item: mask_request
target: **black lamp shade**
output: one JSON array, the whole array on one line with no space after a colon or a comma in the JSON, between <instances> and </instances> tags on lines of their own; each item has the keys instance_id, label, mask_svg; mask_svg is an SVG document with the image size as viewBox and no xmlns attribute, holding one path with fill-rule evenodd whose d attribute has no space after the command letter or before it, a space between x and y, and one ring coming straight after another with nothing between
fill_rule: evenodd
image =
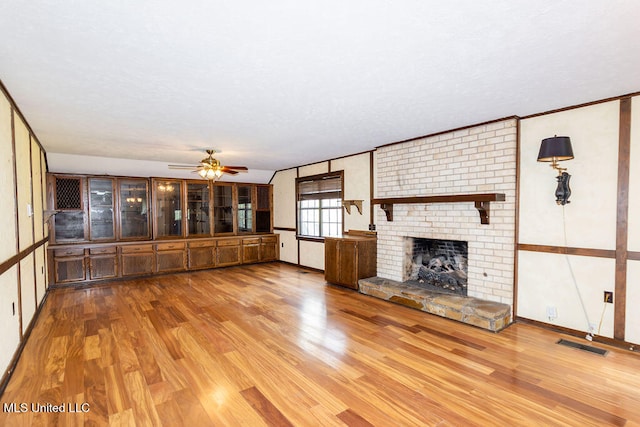
<instances>
[{"instance_id":1,"label":"black lamp shade","mask_svg":"<svg viewBox=\"0 0 640 427\"><path fill-rule=\"evenodd\" d=\"M537 161L542 162L550 162L556 160L556 161L569 160L574 158L571 142L569 137L565 136L555 136L553 137L543 139L540 148Z\"/></svg>"}]
</instances>

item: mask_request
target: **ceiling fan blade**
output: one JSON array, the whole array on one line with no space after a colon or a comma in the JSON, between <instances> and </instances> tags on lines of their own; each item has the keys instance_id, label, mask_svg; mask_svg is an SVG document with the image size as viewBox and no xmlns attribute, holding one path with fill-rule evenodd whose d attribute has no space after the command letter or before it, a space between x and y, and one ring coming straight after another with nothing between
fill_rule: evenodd
<instances>
[{"instance_id":1,"label":"ceiling fan blade","mask_svg":"<svg viewBox=\"0 0 640 427\"><path fill-rule=\"evenodd\" d=\"M222 167L220 170L224 173L225 173L229 174L234 175L238 173L239 172L231 169L227 169L226 167Z\"/></svg>"},{"instance_id":2,"label":"ceiling fan blade","mask_svg":"<svg viewBox=\"0 0 640 427\"><path fill-rule=\"evenodd\" d=\"M193 169L197 166L191 165L168 165L168 168L171 169Z\"/></svg>"},{"instance_id":3,"label":"ceiling fan blade","mask_svg":"<svg viewBox=\"0 0 640 427\"><path fill-rule=\"evenodd\" d=\"M239 171L248 171L248 168L244 166L223 166L223 168L231 169Z\"/></svg>"}]
</instances>

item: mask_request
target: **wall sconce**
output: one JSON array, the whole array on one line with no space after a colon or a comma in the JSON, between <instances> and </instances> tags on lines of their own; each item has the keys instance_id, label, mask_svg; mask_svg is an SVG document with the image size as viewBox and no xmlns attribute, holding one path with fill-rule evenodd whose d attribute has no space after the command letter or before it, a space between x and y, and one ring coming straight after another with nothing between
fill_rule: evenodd
<instances>
[{"instance_id":1,"label":"wall sconce","mask_svg":"<svg viewBox=\"0 0 640 427\"><path fill-rule=\"evenodd\" d=\"M571 142L569 137L565 136L553 136L555 137L546 138L542 140L538 156L537 161L542 162L551 162L551 167L558 171L558 176L556 177L558 184L555 194L557 205L563 205L570 203L568 199L571 194L569 183L571 175L566 172L566 168L561 168L558 163L560 161L569 160L574 158Z\"/></svg>"}]
</instances>

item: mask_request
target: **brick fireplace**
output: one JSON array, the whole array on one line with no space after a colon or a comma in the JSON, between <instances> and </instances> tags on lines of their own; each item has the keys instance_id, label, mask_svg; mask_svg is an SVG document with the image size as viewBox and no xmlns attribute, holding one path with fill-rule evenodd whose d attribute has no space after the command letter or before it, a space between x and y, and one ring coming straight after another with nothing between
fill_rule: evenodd
<instances>
[{"instance_id":1,"label":"brick fireplace","mask_svg":"<svg viewBox=\"0 0 640 427\"><path fill-rule=\"evenodd\" d=\"M378 241L377 277L401 282L406 280L404 255L406 238L416 238L464 241L468 244L467 295L479 299L512 305L514 293L515 220L517 128L517 119L511 118L428 137L380 147L375 152L376 198L390 198L484 193L503 193L506 201L491 202L490 224L482 224L473 202L451 203L430 203L394 204L393 209L393 221L388 221L384 211L376 206Z\"/></svg>"}]
</instances>

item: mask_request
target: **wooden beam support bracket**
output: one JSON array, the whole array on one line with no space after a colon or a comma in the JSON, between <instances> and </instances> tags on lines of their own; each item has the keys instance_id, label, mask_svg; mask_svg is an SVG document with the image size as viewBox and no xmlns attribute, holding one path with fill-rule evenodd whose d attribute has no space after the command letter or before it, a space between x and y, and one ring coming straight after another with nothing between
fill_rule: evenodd
<instances>
[{"instance_id":1,"label":"wooden beam support bracket","mask_svg":"<svg viewBox=\"0 0 640 427\"><path fill-rule=\"evenodd\" d=\"M485 225L490 223L490 202L488 201L476 201L475 204L475 208L478 210L481 224Z\"/></svg>"},{"instance_id":2,"label":"wooden beam support bracket","mask_svg":"<svg viewBox=\"0 0 640 427\"><path fill-rule=\"evenodd\" d=\"M436 203L451 203L474 202L475 206L479 213L481 224L490 224L490 202L494 201L505 201L505 193L483 193L481 194L438 195L434 196L400 197L402 198L376 198L372 199L372 204L379 204L382 210L384 211L389 222L393 222L393 204L414 204L421 203L425 204Z\"/></svg>"},{"instance_id":3,"label":"wooden beam support bracket","mask_svg":"<svg viewBox=\"0 0 640 427\"><path fill-rule=\"evenodd\" d=\"M343 206L346 210L349 215L351 214L351 207L354 206L356 207L360 215L362 215L362 210L363 200L343 200Z\"/></svg>"}]
</instances>

